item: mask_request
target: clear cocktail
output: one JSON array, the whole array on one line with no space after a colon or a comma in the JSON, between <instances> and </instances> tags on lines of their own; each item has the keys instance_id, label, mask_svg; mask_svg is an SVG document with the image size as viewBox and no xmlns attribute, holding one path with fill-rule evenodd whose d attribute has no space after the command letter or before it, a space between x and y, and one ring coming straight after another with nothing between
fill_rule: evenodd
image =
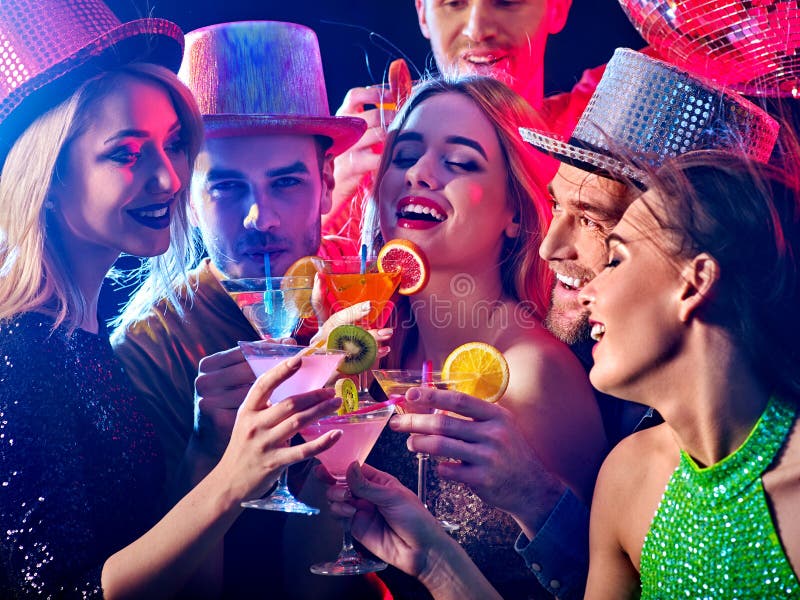
<instances>
[{"instance_id":1,"label":"clear cocktail","mask_svg":"<svg viewBox=\"0 0 800 600\"><path fill-rule=\"evenodd\" d=\"M460 384L471 380L467 377L443 379L440 371L433 371L424 378L421 370L410 370L380 369L372 371L374 377L390 400L394 402L398 413L405 413L405 395L408 390L415 387L434 387L438 389L452 389ZM427 491L427 476L430 458L429 454L417 452L416 456L418 473L417 494L423 505L428 506ZM446 521L440 521L445 529L449 532L456 531L460 526Z\"/></svg>"},{"instance_id":2,"label":"clear cocktail","mask_svg":"<svg viewBox=\"0 0 800 600\"><path fill-rule=\"evenodd\" d=\"M221 280L221 285L235 302L246 318L262 338L278 339L292 336L296 331L302 319L313 315L311 307L311 294L313 286L313 277L305 276L233 279Z\"/></svg>"},{"instance_id":3,"label":"clear cocktail","mask_svg":"<svg viewBox=\"0 0 800 600\"><path fill-rule=\"evenodd\" d=\"M308 442L332 430L341 429L344 434L332 447L316 456L336 481L336 485L347 487L345 476L348 465L355 461L362 465L394 411L394 405L390 403L376 403L371 405L362 406L359 410L345 415L328 417L301 430L302 437ZM323 575L354 575L378 571L386 568L386 563L365 557L354 548L350 531L350 520L344 522L343 546L336 561L316 564L310 568L313 573Z\"/></svg>"},{"instance_id":4,"label":"clear cocktail","mask_svg":"<svg viewBox=\"0 0 800 600\"><path fill-rule=\"evenodd\" d=\"M257 377L289 358L298 354L302 354L302 363L298 371L285 381L275 388L270 398L270 403L277 403L293 395L306 392L323 387L330 378L345 355L343 351L310 348L302 346L277 344L264 341L238 343L250 367ZM242 502L243 507L304 514L319 514L319 509L307 505L293 496L288 487L287 470L284 469L274 490L268 497Z\"/></svg>"}]
</instances>

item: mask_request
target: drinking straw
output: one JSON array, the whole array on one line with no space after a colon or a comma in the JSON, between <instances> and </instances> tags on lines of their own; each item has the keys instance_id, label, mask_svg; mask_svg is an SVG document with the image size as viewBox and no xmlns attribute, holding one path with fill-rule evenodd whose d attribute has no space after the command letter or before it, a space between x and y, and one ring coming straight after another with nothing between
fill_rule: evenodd
<instances>
[{"instance_id":1,"label":"drinking straw","mask_svg":"<svg viewBox=\"0 0 800 600\"><path fill-rule=\"evenodd\" d=\"M433 366L431 360L425 360L423 363L421 373L421 379L422 387L434 387L433 382Z\"/></svg>"},{"instance_id":2,"label":"drinking straw","mask_svg":"<svg viewBox=\"0 0 800 600\"><path fill-rule=\"evenodd\" d=\"M265 251L264 256L265 286L264 299L265 312L269 315L273 314L274 310L272 292L271 267L269 254Z\"/></svg>"},{"instance_id":3,"label":"drinking straw","mask_svg":"<svg viewBox=\"0 0 800 600\"><path fill-rule=\"evenodd\" d=\"M366 273L367 252L367 248L366 244L362 244L360 252L360 274L362 275Z\"/></svg>"}]
</instances>

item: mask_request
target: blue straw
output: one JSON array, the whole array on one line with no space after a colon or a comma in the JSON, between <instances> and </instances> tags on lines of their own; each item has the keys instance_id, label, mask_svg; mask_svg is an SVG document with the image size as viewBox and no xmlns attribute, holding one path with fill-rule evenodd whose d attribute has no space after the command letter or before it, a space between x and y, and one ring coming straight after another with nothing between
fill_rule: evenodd
<instances>
[{"instance_id":1,"label":"blue straw","mask_svg":"<svg viewBox=\"0 0 800 600\"><path fill-rule=\"evenodd\" d=\"M269 254L265 251L264 256L265 284L264 301L265 308L265 312L269 315L273 314L274 311L272 293L273 291L271 277L271 267Z\"/></svg>"},{"instance_id":2,"label":"blue straw","mask_svg":"<svg viewBox=\"0 0 800 600\"><path fill-rule=\"evenodd\" d=\"M362 244L360 254L360 274L362 275L366 273L367 252L367 248L366 244Z\"/></svg>"}]
</instances>

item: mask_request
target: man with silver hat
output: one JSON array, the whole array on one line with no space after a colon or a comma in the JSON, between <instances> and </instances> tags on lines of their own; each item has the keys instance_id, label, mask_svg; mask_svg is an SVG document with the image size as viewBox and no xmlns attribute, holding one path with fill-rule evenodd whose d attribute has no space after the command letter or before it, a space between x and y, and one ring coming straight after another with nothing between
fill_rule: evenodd
<instances>
[{"instance_id":1,"label":"man with silver hat","mask_svg":"<svg viewBox=\"0 0 800 600\"><path fill-rule=\"evenodd\" d=\"M194 297L183 303L184 316L171 309L144 284L119 319L111 341L154 421L165 451L168 476L183 486L205 474L180 472L185 454L213 467L226 445L238 407L254 377L236 342L261 338L219 283L221 279L265 278L265 263L269 263L271 276L280 276L301 257L312 255L328 257L358 254L349 240L321 238L320 218L330 207L333 184L333 159L359 139L366 126L360 118L330 116L318 41L312 29L293 23L251 21L213 25L189 32L179 76L197 98L207 137L194 166L190 197L192 218L208 255L189 275ZM258 543L272 543L278 548L285 517L281 514L247 511L227 539L226 560L226 595L244 595L254 577L260 589L270 580L272 595L289 597L280 584L284 559L273 549L270 561L263 561ZM246 549L232 541L244 534ZM235 548L235 560L227 557L229 546Z\"/></svg>"},{"instance_id":2,"label":"man with silver hat","mask_svg":"<svg viewBox=\"0 0 800 600\"><path fill-rule=\"evenodd\" d=\"M778 124L762 110L742 98L689 75L673 66L629 49L617 49L570 139L561 139L543 131L521 130L522 137L536 148L555 156L562 164L549 187L553 204L553 220L539 251L557 277L546 324L554 334L570 344L587 368L591 368L590 329L577 295L607 257L604 240L634 198L646 187L648 169L656 169L666 158L697 149L730 149L764 162L768 160L776 140ZM508 460L509 448L519 448L522 438L516 425L504 408L462 396L458 412L474 421L452 419L437 454L470 463L470 487L485 501L511 514L523 529L515 548L546 590L562 598L582 597L588 565L588 498L579 498L548 470L533 452L514 453L514 460ZM606 396L597 395L610 446L653 419L644 420L646 408ZM414 426L404 417L396 417L392 427L399 431L427 431L421 420L435 418L415 414ZM432 406L452 411L451 392L432 392ZM454 442L469 441L469 455L456 454Z\"/></svg>"}]
</instances>

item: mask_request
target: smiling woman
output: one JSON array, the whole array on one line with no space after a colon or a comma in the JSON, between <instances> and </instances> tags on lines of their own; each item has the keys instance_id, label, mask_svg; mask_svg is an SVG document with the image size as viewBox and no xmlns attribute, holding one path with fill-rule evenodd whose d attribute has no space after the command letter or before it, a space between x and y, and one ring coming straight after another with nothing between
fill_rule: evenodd
<instances>
[{"instance_id":1,"label":"smiling woman","mask_svg":"<svg viewBox=\"0 0 800 600\"><path fill-rule=\"evenodd\" d=\"M626 438L608 455L598 478L591 515L591 556L586 598L670 598L693 595L699 581L713 597L792 597L800 593L800 529L798 522L800 443L797 421L800 380L797 374L800 288L797 263L800 252L800 190L796 174L756 162L741 152L695 151L667 161L655 174L647 192L633 203L608 238L607 267L580 292L596 341L591 379L598 389L656 408L666 423Z\"/></svg>"},{"instance_id":2,"label":"smiling woman","mask_svg":"<svg viewBox=\"0 0 800 600\"><path fill-rule=\"evenodd\" d=\"M97 287L121 252L153 257L150 268L168 273L182 273L190 261L186 193L190 161L197 153L202 135L193 101L171 72L157 65L142 63L111 71L88 80L67 100L45 113L22 134L7 155L0 183L0 206L29 206L28 213L4 209L0 226L6 233L5 245L0 248L0 260L7 277L0 279L0 318L7 318L32 308L53 316L55 327L64 322L70 330L78 327L97 332ZM148 105L133 100L140 97L148 99ZM41 181L53 181L49 187L42 187ZM32 166L28 157L38 157ZM25 235L33 226L35 235Z\"/></svg>"},{"instance_id":3,"label":"smiling woman","mask_svg":"<svg viewBox=\"0 0 800 600\"><path fill-rule=\"evenodd\" d=\"M423 250L430 263L430 278L424 290L400 302L387 366L413 370L429 359L437 369L457 346L470 342L490 343L504 354L511 374L507 392L498 402L498 408L519 424L525 452L534 451L550 469L588 498L605 441L599 414L585 375L575 357L542 326L540 308L546 306L546 268L536 253L549 213L544 187L534 174L542 171L517 131L520 124L540 121L521 97L499 81L488 77L472 76L456 79L433 80L419 85L393 121L375 181L374 195L367 207L364 237L378 247L384 239L407 238ZM453 535L505 598L526 598L538 584L513 551L519 529L513 518L482 499L492 494L484 484L466 484L472 469L467 458L455 454L462 441L447 438L445 456L466 462L441 464L429 482L429 504L436 517L461 526ZM414 485L416 473L405 435L388 428L374 448L369 463L397 475L408 487ZM415 415L415 433L423 433L426 417Z\"/></svg>"},{"instance_id":4,"label":"smiling woman","mask_svg":"<svg viewBox=\"0 0 800 600\"><path fill-rule=\"evenodd\" d=\"M176 24L153 18L121 24L100 0L3 0L0 4L0 38L15 41L14 52L0 63L0 342L0 479L3 483L0 505L0 597L174 597L198 569L241 511L240 501L265 494L285 465L331 445L336 435L288 449L288 441L301 427L336 408L326 392L302 394L291 408L265 407L270 390L297 370L300 362L269 372L252 387L240 410L229 447L215 470L161 519L160 493L164 486L161 446L121 363L115 358L97 308L102 280L122 251L147 257L155 286L163 285L168 301L176 299L169 283L184 276L192 256L187 220L187 192L191 168L202 141L202 124L193 96L174 74L180 62L183 37Z\"/></svg>"}]
</instances>

